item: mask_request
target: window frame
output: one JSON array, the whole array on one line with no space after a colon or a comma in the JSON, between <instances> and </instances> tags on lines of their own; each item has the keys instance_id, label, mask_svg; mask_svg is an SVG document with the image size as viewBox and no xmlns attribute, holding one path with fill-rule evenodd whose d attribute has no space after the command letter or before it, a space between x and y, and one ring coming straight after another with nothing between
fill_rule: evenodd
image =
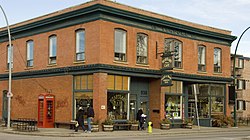
<instances>
[{"instance_id":1,"label":"window frame","mask_svg":"<svg viewBox=\"0 0 250 140\"><path fill-rule=\"evenodd\" d=\"M75 61L85 61L85 53L86 43L86 39L85 35L86 35L85 29L77 29L75 32L75 44L76 42L75 47ZM83 33L83 36L80 35L80 33ZM83 37L82 41L81 38L81 37Z\"/></svg>"},{"instance_id":2,"label":"window frame","mask_svg":"<svg viewBox=\"0 0 250 140\"><path fill-rule=\"evenodd\" d=\"M32 40L28 40L26 43L26 54L27 52L26 59L26 67L33 67L34 63L34 41ZM33 45L30 44L31 42L32 44Z\"/></svg>"},{"instance_id":3,"label":"window frame","mask_svg":"<svg viewBox=\"0 0 250 140\"><path fill-rule=\"evenodd\" d=\"M173 52L173 64L174 68L178 68L179 69L183 68L183 42L177 39L173 38L165 38L164 41L164 51L169 51ZM177 46L175 46L176 43L180 44L178 46L179 47L177 52L176 48ZM178 56L179 56L177 61L176 59L177 55ZM170 43L169 46L168 45L167 47L168 43Z\"/></svg>"},{"instance_id":4,"label":"window frame","mask_svg":"<svg viewBox=\"0 0 250 140\"><path fill-rule=\"evenodd\" d=\"M13 44L12 44L10 49L9 45L10 46L8 43L7 48L7 69L9 69L10 63L11 63L11 69L13 69ZM12 51L12 55L11 53ZM11 58L11 62L10 61Z\"/></svg>"},{"instance_id":5,"label":"window frame","mask_svg":"<svg viewBox=\"0 0 250 140\"><path fill-rule=\"evenodd\" d=\"M205 72L206 70L206 46L202 45L199 45L198 48L198 71L200 71ZM202 49L200 54L200 48L203 48L203 51ZM203 62L202 60L203 58ZM203 63L205 64L202 64Z\"/></svg>"},{"instance_id":6,"label":"window frame","mask_svg":"<svg viewBox=\"0 0 250 140\"><path fill-rule=\"evenodd\" d=\"M245 90L246 88L246 80L241 79L237 79L237 87L236 85L237 89L238 90Z\"/></svg>"},{"instance_id":7,"label":"window frame","mask_svg":"<svg viewBox=\"0 0 250 140\"><path fill-rule=\"evenodd\" d=\"M214 48L214 71L216 73L221 73L222 71L222 49L220 48ZM220 56L217 56L217 61L216 58L216 54ZM218 61L217 64L215 62ZM216 52L217 49L217 54ZM221 53L218 53L219 52Z\"/></svg>"},{"instance_id":8,"label":"window frame","mask_svg":"<svg viewBox=\"0 0 250 140\"><path fill-rule=\"evenodd\" d=\"M148 35L144 33L137 33L136 36L136 64L146 64L144 65L148 64ZM139 51L140 47L142 50L144 47L145 46L139 47L139 40L138 38L140 35L145 37L146 39L146 44L144 45L146 45L145 49L146 47L146 52L141 52ZM140 53L144 53L144 55L139 55ZM145 43L145 41L143 42Z\"/></svg>"},{"instance_id":9,"label":"window frame","mask_svg":"<svg viewBox=\"0 0 250 140\"><path fill-rule=\"evenodd\" d=\"M49 64L56 64L57 63L56 59L57 61L57 36L56 35L52 35L50 36L49 37ZM54 39L56 40L53 40ZM54 41L56 42L53 42ZM56 52L53 52L54 51Z\"/></svg>"},{"instance_id":10,"label":"window frame","mask_svg":"<svg viewBox=\"0 0 250 140\"><path fill-rule=\"evenodd\" d=\"M117 61L121 61L126 62L127 60L127 31L123 29L119 28L115 28L114 33L114 60ZM122 37L118 39L121 41L124 41L122 42L117 43L117 39L119 36L118 37L116 33L120 33L123 35L119 37ZM125 50L125 52L120 52L117 51L118 47L119 48L121 49L121 47L123 51ZM116 45L119 44L118 46Z\"/></svg>"}]
</instances>

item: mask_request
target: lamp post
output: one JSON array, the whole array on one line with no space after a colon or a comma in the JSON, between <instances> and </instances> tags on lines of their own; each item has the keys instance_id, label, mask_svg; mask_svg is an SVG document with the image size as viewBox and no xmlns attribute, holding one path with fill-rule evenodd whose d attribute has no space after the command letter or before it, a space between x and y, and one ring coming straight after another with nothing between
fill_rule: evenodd
<instances>
[{"instance_id":1,"label":"lamp post","mask_svg":"<svg viewBox=\"0 0 250 140\"><path fill-rule=\"evenodd\" d=\"M9 24L7 18L7 17L1 5L0 4L0 9L1 9L4 15L7 26L8 34L9 43L10 51L10 55L8 56L9 58L9 84L7 96L8 98L8 110L7 125L8 130L10 127L10 119L11 103L11 95L12 97L11 88L11 77L12 79L11 74L12 67L13 51L12 49L11 38Z\"/></svg>"},{"instance_id":2,"label":"lamp post","mask_svg":"<svg viewBox=\"0 0 250 140\"><path fill-rule=\"evenodd\" d=\"M235 70L236 56L237 51L239 43L242 37L247 30L250 29L250 27L249 27L245 29L241 35L237 43L235 50L233 62L233 79L234 77L233 85L235 88L236 84L236 74ZM237 98L236 92L235 90L234 97L234 104L235 102L234 107L234 126L237 127L237 122L236 107L236 100L237 102L236 98Z\"/></svg>"}]
</instances>

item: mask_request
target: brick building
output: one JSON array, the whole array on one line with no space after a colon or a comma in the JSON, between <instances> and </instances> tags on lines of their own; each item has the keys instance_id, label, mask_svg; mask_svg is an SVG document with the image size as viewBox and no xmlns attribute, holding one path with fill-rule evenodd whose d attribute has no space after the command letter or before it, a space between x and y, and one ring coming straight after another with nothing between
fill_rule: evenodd
<instances>
[{"instance_id":1,"label":"brick building","mask_svg":"<svg viewBox=\"0 0 250 140\"><path fill-rule=\"evenodd\" d=\"M245 119L250 117L250 97L249 93L250 91L249 87L250 73L250 59L249 57L245 57L242 55L236 55L235 67L236 85L235 89L237 94L236 103L236 112L237 118L241 118ZM234 55L231 55L232 63L232 67L233 65L233 61Z\"/></svg>"},{"instance_id":2,"label":"brick building","mask_svg":"<svg viewBox=\"0 0 250 140\"><path fill-rule=\"evenodd\" d=\"M211 119L215 115L230 115L230 109L228 105L228 85L231 81L230 56L230 45L237 38L232 36L230 31L218 29L181 20L106 0L94 0L90 2L16 24L11 26L14 50L12 90L11 119L24 118L39 118L38 99L44 99L40 95L50 94L54 96L53 120L57 122L68 122L75 118L75 113L80 106L86 107L89 102L95 109L95 120L102 122L107 116L115 120L134 120L137 112L140 108L147 115L147 119L154 123L154 127L158 127L161 119L168 117L175 121L181 121L185 118L195 118L194 89L198 89L197 98L201 125L211 126ZM3 119L6 114L6 93L8 89L8 67L10 63L8 58L9 52L7 33L6 28L0 28L0 54L1 59L0 66L0 90L4 92L0 99L1 105L0 112ZM164 86L165 82L172 86Z\"/></svg>"}]
</instances>

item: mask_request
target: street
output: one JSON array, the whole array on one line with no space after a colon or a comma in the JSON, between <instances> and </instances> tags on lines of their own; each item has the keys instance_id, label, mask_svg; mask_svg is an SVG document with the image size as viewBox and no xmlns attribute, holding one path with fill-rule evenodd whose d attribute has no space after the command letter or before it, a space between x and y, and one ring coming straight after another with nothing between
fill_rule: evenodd
<instances>
[{"instance_id":1,"label":"street","mask_svg":"<svg viewBox=\"0 0 250 140\"><path fill-rule=\"evenodd\" d=\"M201 133L203 134L195 133L185 134L165 135L153 135L137 136L115 136L109 137L111 136L101 137L95 136L95 134L87 136L87 137L82 134L82 137L55 137L39 136L19 135L14 134L0 133L0 139L3 140L83 140L81 139L88 140L115 140L120 139L139 140L146 140L144 139L151 140L178 140L182 139L189 140L235 140L244 140L248 139L250 140L250 132L248 131L238 131L234 132L230 131L232 132L221 132L217 133L213 132L209 133Z\"/></svg>"}]
</instances>

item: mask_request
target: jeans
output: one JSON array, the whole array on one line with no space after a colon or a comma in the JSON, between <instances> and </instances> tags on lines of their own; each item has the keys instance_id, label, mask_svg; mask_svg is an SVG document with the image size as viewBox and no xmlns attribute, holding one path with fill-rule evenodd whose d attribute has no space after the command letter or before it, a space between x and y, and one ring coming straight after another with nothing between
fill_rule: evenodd
<instances>
[{"instance_id":1,"label":"jeans","mask_svg":"<svg viewBox=\"0 0 250 140\"><path fill-rule=\"evenodd\" d=\"M88 117L87 120L88 127L88 131L91 131L91 128L92 126L91 127L92 117Z\"/></svg>"}]
</instances>

